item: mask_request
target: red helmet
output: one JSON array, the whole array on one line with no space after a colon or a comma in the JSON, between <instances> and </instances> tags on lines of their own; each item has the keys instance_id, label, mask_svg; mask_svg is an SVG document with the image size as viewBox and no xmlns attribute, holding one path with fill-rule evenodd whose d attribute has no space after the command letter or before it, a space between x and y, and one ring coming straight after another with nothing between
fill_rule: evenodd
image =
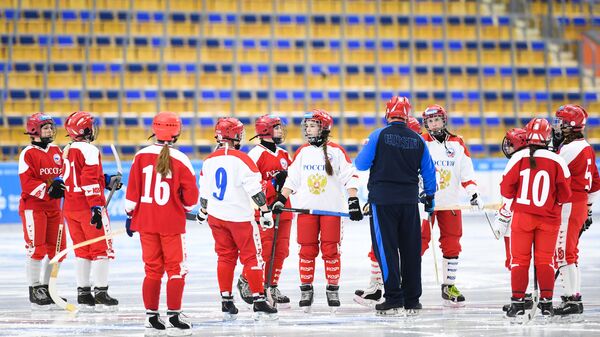
<instances>
[{"instance_id":1,"label":"red helmet","mask_svg":"<svg viewBox=\"0 0 600 337\"><path fill-rule=\"evenodd\" d=\"M310 144L320 143L325 141L331 130L333 124L333 120L331 116L324 110L320 109L313 109L312 111L305 114L303 122L302 121L303 133ZM313 121L320 125L320 130L318 136L308 136L306 132L306 125L308 121Z\"/></svg>"},{"instance_id":2,"label":"red helmet","mask_svg":"<svg viewBox=\"0 0 600 337\"><path fill-rule=\"evenodd\" d=\"M181 129L181 121L178 115L173 112L159 112L153 119L152 127L152 131L156 137L156 139L160 141L173 142L176 140L180 133Z\"/></svg>"},{"instance_id":3,"label":"red helmet","mask_svg":"<svg viewBox=\"0 0 600 337\"><path fill-rule=\"evenodd\" d=\"M551 136L551 128L550 124L546 119L540 118L534 118L525 126L526 134L526 140L528 145L541 145L546 146L550 140Z\"/></svg>"},{"instance_id":4,"label":"red helmet","mask_svg":"<svg viewBox=\"0 0 600 337\"><path fill-rule=\"evenodd\" d=\"M217 122L215 128L215 138L219 144L226 140L235 141L241 142L243 138L244 134L244 126L237 118L229 117L224 118L220 118Z\"/></svg>"},{"instance_id":5,"label":"red helmet","mask_svg":"<svg viewBox=\"0 0 600 337\"><path fill-rule=\"evenodd\" d=\"M421 132L421 126L418 120L414 117L409 115L406 123L409 129L413 130L414 132L419 133Z\"/></svg>"},{"instance_id":6,"label":"red helmet","mask_svg":"<svg viewBox=\"0 0 600 337\"><path fill-rule=\"evenodd\" d=\"M435 135L439 135L446 131L445 130L447 126L447 114L444 108L439 105L435 104L427 107L422 115L424 125L426 129L430 134ZM433 131L429 129L427 121L428 118L432 118L434 117L441 117L443 121L443 126L441 130Z\"/></svg>"},{"instance_id":7,"label":"red helmet","mask_svg":"<svg viewBox=\"0 0 600 337\"><path fill-rule=\"evenodd\" d=\"M559 129L568 128L575 132L581 132L585 127L588 115L584 108L578 105L572 104L566 104L558 108L556 112L556 117L555 124Z\"/></svg>"},{"instance_id":8,"label":"red helmet","mask_svg":"<svg viewBox=\"0 0 600 337\"><path fill-rule=\"evenodd\" d=\"M76 111L71 114L67 119L65 123L65 128L67 132L69 137L73 140L87 140L92 141L95 139L97 126L96 125L94 117L90 113L83 111Z\"/></svg>"},{"instance_id":9,"label":"red helmet","mask_svg":"<svg viewBox=\"0 0 600 337\"><path fill-rule=\"evenodd\" d=\"M283 126L282 122L280 118L272 115L265 115L256 119L255 123L255 127L256 137L263 138L272 138L275 143L279 144L283 142L283 133L281 137L274 137L274 130L277 125Z\"/></svg>"},{"instance_id":10,"label":"red helmet","mask_svg":"<svg viewBox=\"0 0 600 337\"><path fill-rule=\"evenodd\" d=\"M51 124L55 133L55 123L51 116L45 114L40 112L38 112L30 116L27 121L25 134L32 136L37 136L41 138L41 130L43 126L47 124ZM45 141L52 142L54 135L51 137L44 137Z\"/></svg>"},{"instance_id":11,"label":"red helmet","mask_svg":"<svg viewBox=\"0 0 600 337\"><path fill-rule=\"evenodd\" d=\"M507 131L505 136L502 142L502 150L506 157L510 158L514 153L527 145L526 134L526 130L522 128L514 128L508 131Z\"/></svg>"},{"instance_id":12,"label":"red helmet","mask_svg":"<svg viewBox=\"0 0 600 337\"><path fill-rule=\"evenodd\" d=\"M386 103L386 113L385 118L388 120L392 118L397 118L403 121L407 121L409 115L411 111L411 105L409 100L407 97L399 96L394 96Z\"/></svg>"}]
</instances>

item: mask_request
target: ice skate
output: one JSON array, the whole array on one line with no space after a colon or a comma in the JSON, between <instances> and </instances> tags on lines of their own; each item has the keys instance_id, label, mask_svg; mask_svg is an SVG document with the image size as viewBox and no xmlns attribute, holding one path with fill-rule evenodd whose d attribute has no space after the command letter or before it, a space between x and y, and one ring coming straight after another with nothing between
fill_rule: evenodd
<instances>
[{"instance_id":1,"label":"ice skate","mask_svg":"<svg viewBox=\"0 0 600 337\"><path fill-rule=\"evenodd\" d=\"M511 297L511 304L506 313L506 317L510 319L512 323L523 323L525 320L525 303L523 298L517 298Z\"/></svg>"},{"instance_id":2,"label":"ice skate","mask_svg":"<svg viewBox=\"0 0 600 337\"><path fill-rule=\"evenodd\" d=\"M191 322L187 321L185 315L179 310L175 311L167 311L168 318L167 333L168 336L188 336L192 334L192 326Z\"/></svg>"},{"instance_id":3,"label":"ice skate","mask_svg":"<svg viewBox=\"0 0 600 337\"><path fill-rule=\"evenodd\" d=\"M404 316L405 314L404 310L403 305L397 304L390 304L389 302L385 301L383 303L377 304L375 305L376 315L379 316Z\"/></svg>"},{"instance_id":4,"label":"ice skate","mask_svg":"<svg viewBox=\"0 0 600 337\"><path fill-rule=\"evenodd\" d=\"M238 312L239 312L234 303L233 296L222 296L222 304L223 320L226 321L232 321L237 319L237 316Z\"/></svg>"},{"instance_id":5,"label":"ice skate","mask_svg":"<svg viewBox=\"0 0 600 337\"><path fill-rule=\"evenodd\" d=\"M441 289L442 293L442 297L444 306L451 307L463 307L465 304L465 298L458 289L455 285L442 284Z\"/></svg>"},{"instance_id":6,"label":"ice skate","mask_svg":"<svg viewBox=\"0 0 600 337\"><path fill-rule=\"evenodd\" d=\"M94 297L91 292L91 287L78 287L77 290L78 294L77 298L77 302L79 306L79 309L83 311L94 311L96 302Z\"/></svg>"},{"instance_id":7,"label":"ice skate","mask_svg":"<svg viewBox=\"0 0 600 337\"><path fill-rule=\"evenodd\" d=\"M29 298L31 305L32 310L50 310L53 303L54 303L50 297L49 294L42 284L37 286L29 286Z\"/></svg>"},{"instance_id":8,"label":"ice skate","mask_svg":"<svg viewBox=\"0 0 600 337\"><path fill-rule=\"evenodd\" d=\"M50 295L48 286L47 284L45 285L41 285L41 286L43 290L47 295L51 302L51 310L57 310L62 309L56 305L54 301ZM61 297L62 300L66 302L67 302L67 299L63 297Z\"/></svg>"},{"instance_id":9,"label":"ice skate","mask_svg":"<svg viewBox=\"0 0 600 337\"><path fill-rule=\"evenodd\" d=\"M281 293L277 285L272 285L268 290L271 298L273 299L276 304L277 307L280 308L287 309L291 307L290 301L289 297L286 296Z\"/></svg>"},{"instance_id":10,"label":"ice skate","mask_svg":"<svg viewBox=\"0 0 600 337\"><path fill-rule=\"evenodd\" d=\"M416 305L409 307L405 306L404 310L407 317L418 316L423 307L422 306L422 305L419 301Z\"/></svg>"},{"instance_id":11,"label":"ice skate","mask_svg":"<svg viewBox=\"0 0 600 337\"><path fill-rule=\"evenodd\" d=\"M524 299L525 304L524 305L525 310L531 310L533 306L533 301L532 294L530 293L526 293ZM507 312L511 306L511 304L505 304L502 309L505 312Z\"/></svg>"},{"instance_id":12,"label":"ice skate","mask_svg":"<svg viewBox=\"0 0 600 337\"><path fill-rule=\"evenodd\" d=\"M552 298L540 298L540 299L537 306L539 309L545 320L549 321L554 315L554 309L552 305Z\"/></svg>"},{"instance_id":13,"label":"ice skate","mask_svg":"<svg viewBox=\"0 0 600 337\"><path fill-rule=\"evenodd\" d=\"M382 284L376 282L372 282L367 289L363 290L356 290L353 300L357 303L364 306L373 308L377 304L381 303L383 301L382 290Z\"/></svg>"},{"instance_id":14,"label":"ice skate","mask_svg":"<svg viewBox=\"0 0 600 337\"><path fill-rule=\"evenodd\" d=\"M572 296L561 296L562 301L560 305L554 309L554 314L559 317L561 321L576 322L580 322L583 320L582 316L583 310L583 306L581 296L574 295Z\"/></svg>"},{"instance_id":15,"label":"ice skate","mask_svg":"<svg viewBox=\"0 0 600 337\"><path fill-rule=\"evenodd\" d=\"M337 285L327 285L326 290L326 292L327 302L331 312L334 313L338 311L336 310L340 307L339 292L339 286Z\"/></svg>"},{"instance_id":16,"label":"ice skate","mask_svg":"<svg viewBox=\"0 0 600 337\"><path fill-rule=\"evenodd\" d=\"M160 316L159 311L154 311L148 310L146 312L145 331L144 336L162 336L166 334L166 327L165 323Z\"/></svg>"},{"instance_id":17,"label":"ice skate","mask_svg":"<svg viewBox=\"0 0 600 337\"><path fill-rule=\"evenodd\" d=\"M299 306L302 308L305 313L309 313L311 312L311 308L314 298L314 290L312 284L306 284L300 286L301 294L301 298L299 302Z\"/></svg>"},{"instance_id":18,"label":"ice skate","mask_svg":"<svg viewBox=\"0 0 600 337\"><path fill-rule=\"evenodd\" d=\"M113 311L118 310L118 304L119 304L118 300L112 297L108 293L108 287L94 287L94 296L96 307L96 311Z\"/></svg>"},{"instance_id":19,"label":"ice skate","mask_svg":"<svg viewBox=\"0 0 600 337\"><path fill-rule=\"evenodd\" d=\"M249 304L253 304L253 297L249 285L247 281L243 275L240 275L240 276L238 280L237 286L240 296L245 303Z\"/></svg>"},{"instance_id":20,"label":"ice skate","mask_svg":"<svg viewBox=\"0 0 600 337\"><path fill-rule=\"evenodd\" d=\"M258 321L261 320L278 320L277 309L271 306L266 299L264 295L260 295L253 298L254 302L253 303L254 319Z\"/></svg>"}]
</instances>

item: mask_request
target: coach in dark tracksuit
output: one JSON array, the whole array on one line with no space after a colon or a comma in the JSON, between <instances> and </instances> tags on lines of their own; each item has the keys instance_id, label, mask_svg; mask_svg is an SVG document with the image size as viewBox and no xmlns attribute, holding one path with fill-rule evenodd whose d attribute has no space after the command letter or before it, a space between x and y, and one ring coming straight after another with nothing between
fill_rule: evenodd
<instances>
[{"instance_id":1,"label":"coach in dark tracksuit","mask_svg":"<svg viewBox=\"0 0 600 337\"><path fill-rule=\"evenodd\" d=\"M411 107L407 98L394 96L387 104L386 115L388 125L371 133L367 142L355 160L355 165L358 170L364 171L370 169L368 185L369 194L368 198L372 214L370 223L373 248L381 269L384 282L385 302L376 306L377 312L393 314L396 308L420 309L419 299L422 293L421 276L421 237L420 218L418 208L419 196L419 175L423 177L425 210L433 213L436 186L435 177L435 168L424 139L406 126Z\"/></svg>"}]
</instances>

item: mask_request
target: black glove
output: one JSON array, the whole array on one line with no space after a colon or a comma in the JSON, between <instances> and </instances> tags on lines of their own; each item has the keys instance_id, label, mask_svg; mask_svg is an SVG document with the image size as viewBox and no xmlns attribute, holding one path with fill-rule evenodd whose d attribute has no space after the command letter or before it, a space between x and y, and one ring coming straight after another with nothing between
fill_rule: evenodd
<instances>
[{"instance_id":1,"label":"black glove","mask_svg":"<svg viewBox=\"0 0 600 337\"><path fill-rule=\"evenodd\" d=\"M282 209L284 208L287 201L287 198L281 194L279 193L277 194L277 198L276 200L270 207L274 215L275 214L280 214L282 213Z\"/></svg>"},{"instance_id":2,"label":"black glove","mask_svg":"<svg viewBox=\"0 0 600 337\"><path fill-rule=\"evenodd\" d=\"M582 227L582 231L586 231L590 227L593 222L592 215L591 205L588 205L588 216L584 223Z\"/></svg>"},{"instance_id":3,"label":"black glove","mask_svg":"<svg viewBox=\"0 0 600 337\"><path fill-rule=\"evenodd\" d=\"M207 219L208 215L207 213L202 211L202 209L199 209L197 214L196 215L196 222L200 225L206 225L207 223Z\"/></svg>"},{"instance_id":4,"label":"black glove","mask_svg":"<svg viewBox=\"0 0 600 337\"><path fill-rule=\"evenodd\" d=\"M64 182L61 178L57 177L52 181L52 182L48 188L48 194L50 198L55 199L59 199L64 197L64 193L66 186L65 188Z\"/></svg>"},{"instance_id":5,"label":"black glove","mask_svg":"<svg viewBox=\"0 0 600 337\"><path fill-rule=\"evenodd\" d=\"M362 209L363 215L367 216L371 216L372 215L371 208L369 203L365 203L365 204Z\"/></svg>"},{"instance_id":6,"label":"black glove","mask_svg":"<svg viewBox=\"0 0 600 337\"><path fill-rule=\"evenodd\" d=\"M90 222L91 225L96 225L96 229L100 229L103 227L102 216L102 207L98 206L95 206L91 208L92 216Z\"/></svg>"},{"instance_id":7,"label":"black glove","mask_svg":"<svg viewBox=\"0 0 600 337\"><path fill-rule=\"evenodd\" d=\"M433 195L429 195L421 194L420 197L420 202L424 204L424 208L425 212L432 214L434 212L435 204L434 197Z\"/></svg>"},{"instance_id":8,"label":"black glove","mask_svg":"<svg viewBox=\"0 0 600 337\"><path fill-rule=\"evenodd\" d=\"M273 183L275 190L279 193L283 187L285 182L288 175L288 174L287 170L281 170L283 171L279 171L274 175L273 179Z\"/></svg>"},{"instance_id":9,"label":"black glove","mask_svg":"<svg viewBox=\"0 0 600 337\"><path fill-rule=\"evenodd\" d=\"M359 199L356 197L349 197L348 199L348 203L350 218L353 221L359 221L363 219L363 215L360 208Z\"/></svg>"},{"instance_id":10,"label":"black glove","mask_svg":"<svg viewBox=\"0 0 600 337\"><path fill-rule=\"evenodd\" d=\"M133 237L133 233L134 235L135 231L131 230L131 217L127 217L126 222L125 221L126 232L129 237Z\"/></svg>"},{"instance_id":11,"label":"black glove","mask_svg":"<svg viewBox=\"0 0 600 337\"><path fill-rule=\"evenodd\" d=\"M105 180L105 188L109 190L120 190L123 184L122 184L120 180L121 178L121 174L113 175L104 174Z\"/></svg>"}]
</instances>

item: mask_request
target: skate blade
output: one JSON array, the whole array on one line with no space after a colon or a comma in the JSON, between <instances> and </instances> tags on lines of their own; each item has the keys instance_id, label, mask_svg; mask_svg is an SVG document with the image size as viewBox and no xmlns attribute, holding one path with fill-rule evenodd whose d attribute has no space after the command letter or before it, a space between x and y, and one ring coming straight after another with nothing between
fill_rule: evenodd
<instances>
[{"instance_id":1,"label":"skate blade","mask_svg":"<svg viewBox=\"0 0 600 337\"><path fill-rule=\"evenodd\" d=\"M166 334L166 330L161 330L153 328L150 328L146 327L144 331L144 336L165 336Z\"/></svg>"},{"instance_id":2,"label":"skate blade","mask_svg":"<svg viewBox=\"0 0 600 337\"><path fill-rule=\"evenodd\" d=\"M112 305L96 304L94 311L97 312L114 312L118 311L118 305Z\"/></svg>"},{"instance_id":3,"label":"skate blade","mask_svg":"<svg viewBox=\"0 0 600 337\"><path fill-rule=\"evenodd\" d=\"M405 315L408 317L414 317L419 315L419 311L421 310L413 309L405 309Z\"/></svg>"},{"instance_id":4,"label":"skate blade","mask_svg":"<svg viewBox=\"0 0 600 337\"><path fill-rule=\"evenodd\" d=\"M223 321L235 321L237 318L237 314L223 313Z\"/></svg>"},{"instance_id":5,"label":"skate blade","mask_svg":"<svg viewBox=\"0 0 600 337\"><path fill-rule=\"evenodd\" d=\"M465 302L456 302L449 300L443 300L443 305L444 307L453 308L460 308L465 307Z\"/></svg>"},{"instance_id":6,"label":"skate blade","mask_svg":"<svg viewBox=\"0 0 600 337\"><path fill-rule=\"evenodd\" d=\"M271 314L269 314L262 312L255 312L253 315L253 319L256 321L273 321L278 320L279 316L275 313Z\"/></svg>"},{"instance_id":7,"label":"skate blade","mask_svg":"<svg viewBox=\"0 0 600 337\"><path fill-rule=\"evenodd\" d=\"M188 336L192 335L192 329L181 329L173 327L168 327L167 330L167 336Z\"/></svg>"},{"instance_id":8,"label":"skate blade","mask_svg":"<svg viewBox=\"0 0 600 337\"><path fill-rule=\"evenodd\" d=\"M291 308L291 304L289 302L287 303L280 303L278 302L276 307L278 308L276 309L289 309Z\"/></svg>"},{"instance_id":9,"label":"skate blade","mask_svg":"<svg viewBox=\"0 0 600 337\"><path fill-rule=\"evenodd\" d=\"M525 324L529 322L529 319L527 315L523 314L524 315L518 315L514 317L511 317L504 315L504 318L512 325L521 325Z\"/></svg>"},{"instance_id":10,"label":"skate blade","mask_svg":"<svg viewBox=\"0 0 600 337\"><path fill-rule=\"evenodd\" d=\"M339 310L339 306L330 306L329 309L331 314L335 315L338 311Z\"/></svg>"},{"instance_id":11,"label":"skate blade","mask_svg":"<svg viewBox=\"0 0 600 337\"><path fill-rule=\"evenodd\" d=\"M300 307L303 311L304 313L309 314L312 312L312 307L310 306L303 306L305 307Z\"/></svg>"},{"instance_id":12,"label":"skate blade","mask_svg":"<svg viewBox=\"0 0 600 337\"><path fill-rule=\"evenodd\" d=\"M562 323L580 323L585 321L585 320L582 314L570 314L568 315L561 315L563 316L556 315L554 316L556 320Z\"/></svg>"},{"instance_id":13,"label":"skate blade","mask_svg":"<svg viewBox=\"0 0 600 337\"><path fill-rule=\"evenodd\" d=\"M40 305L33 303L31 303L31 310L34 311L48 311L52 310L52 306L55 306L51 304L45 305Z\"/></svg>"},{"instance_id":14,"label":"skate blade","mask_svg":"<svg viewBox=\"0 0 600 337\"><path fill-rule=\"evenodd\" d=\"M77 307L80 312L95 312L95 306L92 306L84 304L78 304Z\"/></svg>"},{"instance_id":15,"label":"skate blade","mask_svg":"<svg viewBox=\"0 0 600 337\"><path fill-rule=\"evenodd\" d=\"M360 305L370 308L374 308L375 305L384 302L381 300L378 301L366 299L359 296L354 296L353 301L354 299L354 302Z\"/></svg>"},{"instance_id":16,"label":"skate blade","mask_svg":"<svg viewBox=\"0 0 600 337\"><path fill-rule=\"evenodd\" d=\"M385 317L404 317L405 315L405 313L403 308L393 308L395 309L383 310L377 310L376 312L376 316Z\"/></svg>"}]
</instances>

